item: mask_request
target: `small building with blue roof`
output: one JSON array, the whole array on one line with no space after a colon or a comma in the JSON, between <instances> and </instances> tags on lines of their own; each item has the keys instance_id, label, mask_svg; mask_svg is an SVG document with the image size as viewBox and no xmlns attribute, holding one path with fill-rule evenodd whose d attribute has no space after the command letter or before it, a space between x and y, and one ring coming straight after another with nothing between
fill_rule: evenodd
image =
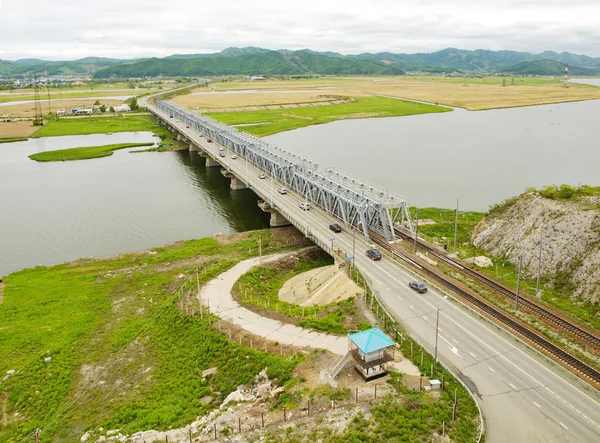
<instances>
[{"instance_id":1,"label":"small building with blue roof","mask_svg":"<svg viewBox=\"0 0 600 443\"><path fill-rule=\"evenodd\" d=\"M393 360L393 356L387 351L396 344L391 338L378 328L371 329L348 335L350 348L349 353L356 362L355 368L366 381L381 377L387 374L385 363Z\"/></svg>"}]
</instances>

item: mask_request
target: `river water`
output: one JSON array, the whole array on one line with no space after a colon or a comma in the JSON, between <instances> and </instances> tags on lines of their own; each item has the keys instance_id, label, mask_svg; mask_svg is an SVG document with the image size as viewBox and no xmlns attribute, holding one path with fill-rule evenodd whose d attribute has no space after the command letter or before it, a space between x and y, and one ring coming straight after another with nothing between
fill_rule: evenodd
<instances>
[{"instance_id":1,"label":"river water","mask_svg":"<svg viewBox=\"0 0 600 443\"><path fill-rule=\"evenodd\" d=\"M257 197L250 191L229 191L229 180L221 175L219 168L204 168L204 161L195 152L181 151L162 153L151 152L131 154L125 150L115 152L113 156L94 160L41 163L30 160L27 156L36 152L82 146L93 146L117 143L158 141L151 133L140 132L32 139L20 143L0 144L0 277L25 267L69 261L81 257L97 257L141 250L183 239L199 238L219 232L224 234L267 227L269 218L256 206Z\"/></svg>"},{"instance_id":2,"label":"river water","mask_svg":"<svg viewBox=\"0 0 600 443\"><path fill-rule=\"evenodd\" d=\"M0 276L26 267L67 261L82 257L96 257L141 250L180 240L267 227L269 217L258 209L255 195L250 191L229 191L229 182L217 168L204 168L204 162L195 152L143 153L131 154L124 149L107 158L72 162L40 163L29 160L27 156L36 152L73 147L157 140L150 132L34 139L18 143L0 144ZM267 137L268 141L319 163L322 167L331 166L404 194L410 205L454 207L459 197L461 209L486 210L489 205L522 192L529 186L566 183L600 185L600 101L583 102L490 111L470 112L458 109L448 113L378 119L337 121L326 125L308 127Z\"/></svg>"},{"instance_id":3,"label":"river water","mask_svg":"<svg viewBox=\"0 0 600 443\"><path fill-rule=\"evenodd\" d=\"M496 110L471 112L460 109L445 113L362 120L346 120L284 132L265 138L271 143L307 158L325 167L335 167L357 177L393 190L406 197L410 205L422 207L434 206L450 208L455 207L457 198L461 209L486 211L490 205L523 192L528 188L562 183L600 185L600 100L592 101Z\"/></svg>"}]
</instances>

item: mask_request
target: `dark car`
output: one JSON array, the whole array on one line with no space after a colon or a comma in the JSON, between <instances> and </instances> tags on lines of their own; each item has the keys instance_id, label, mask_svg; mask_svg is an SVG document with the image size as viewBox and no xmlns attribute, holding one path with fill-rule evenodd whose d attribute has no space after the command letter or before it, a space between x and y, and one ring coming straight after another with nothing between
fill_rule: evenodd
<instances>
[{"instance_id":1,"label":"dark car","mask_svg":"<svg viewBox=\"0 0 600 443\"><path fill-rule=\"evenodd\" d=\"M428 291L428 289L423 283L416 281L411 281L409 284L410 287L416 291L420 293L424 293Z\"/></svg>"},{"instance_id":2,"label":"dark car","mask_svg":"<svg viewBox=\"0 0 600 443\"><path fill-rule=\"evenodd\" d=\"M379 250L375 249L369 249L366 251L366 255L373 260L381 260L382 256L381 252Z\"/></svg>"},{"instance_id":3,"label":"dark car","mask_svg":"<svg viewBox=\"0 0 600 443\"><path fill-rule=\"evenodd\" d=\"M330 225L329 226L330 230L337 233L342 232L342 228L337 224L332 224Z\"/></svg>"}]
</instances>

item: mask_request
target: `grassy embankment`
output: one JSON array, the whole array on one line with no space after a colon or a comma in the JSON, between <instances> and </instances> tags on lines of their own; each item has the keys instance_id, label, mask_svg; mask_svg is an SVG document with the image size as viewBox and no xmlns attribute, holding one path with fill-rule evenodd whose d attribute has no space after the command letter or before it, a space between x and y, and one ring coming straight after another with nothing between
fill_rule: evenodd
<instances>
[{"instance_id":1,"label":"grassy embankment","mask_svg":"<svg viewBox=\"0 0 600 443\"><path fill-rule=\"evenodd\" d=\"M162 140L157 148L149 149L146 151L167 151L176 148L176 143L172 133L167 130L164 126L157 126L154 117L148 114L138 115L102 117L60 118L52 120L33 134L33 138L57 136L97 134L115 132L123 132L150 131L159 136Z\"/></svg>"},{"instance_id":2,"label":"grassy embankment","mask_svg":"<svg viewBox=\"0 0 600 443\"><path fill-rule=\"evenodd\" d=\"M32 432L39 428L42 441L77 441L88 428L121 429L125 434L148 429L168 429L186 424L215 407L239 385L250 382L261 369L267 366L269 376L284 384L299 358L269 354L242 346L209 327L207 318L190 317L181 303L195 302L196 268L201 285L234 265L237 261L256 255L256 233L249 233L233 243L223 243L211 238L181 242L154 250L150 253L130 254L107 259L84 259L71 263L19 271L4 277L3 301L0 305L0 374L15 369L15 374L1 383L2 411L8 414L8 426L0 426L0 441L20 441L25 438L33 439ZM280 251L285 243L265 231L262 235L263 251ZM214 366L218 367L218 374L206 381L201 380L201 371ZM200 402L206 396L212 397L214 401Z\"/></svg>"},{"instance_id":3,"label":"grassy embankment","mask_svg":"<svg viewBox=\"0 0 600 443\"><path fill-rule=\"evenodd\" d=\"M313 329L338 334L345 334L353 331L367 329L371 326L360 319L355 298L351 298L338 302L320 306L309 306L303 307L297 304L286 302L279 299L279 292L285 282L300 274L319 267L333 264L333 260L328 256L315 260L300 260L292 265L284 266L277 264L252 269L241 277L234 286L232 292L234 297L242 306L267 316L271 316L287 323L293 323L305 328Z\"/></svg>"},{"instance_id":4,"label":"grassy embankment","mask_svg":"<svg viewBox=\"0 0 600 443\"><path fill-rule=\"evenodd\" d=\"M400 100L377 97L357 97L355 103L342 104L325 106L275 110L208 113L207 115L217 120L230 125L250 124L253 126L244 126L243 130L258 136L264 136L311 125L328 123L336 120L347 119L399 116L451 111L447 108L422 104Z\"/></svg>"},{"instance_id":5,"label":"grassy embankment","mask_svg":"<svg viewBox=\"0 0 600 443\"><path fill-rule=\"evenodd\" d=\"M559 284L547 285L548 279L542 278L541 284L543 288L541 299L551 308L557 308L571 315L582 323L600 330L600 304L586 301L575 300L571 297L572 291L568 284ZM428 219L435 220L435 224L419 225L419 236L431 242L442 244L447 243L449 252L453 250L455 211L451 209L431 208L419 208L419 220ZM484 255L489 256L485 250L473 246L471 242L471 234L475 226L487 214L479 212L459 212L458 225L457 248L458 255L462 258ZM516 290L518 273L517 266L509 261L506 257L490 257L495 265L491 268L477 268L480 272L498 281L511 289ZM600 195L600 188L585 186L578 190L571 187L558 187L550 186L539 191L542 196L553 199L568 199L583 195ZM513 303L491 291L486 287L469 282L471 287L489 300L494 302L512 312L513 308ZM535 278L527 278L522 276L520 283L520 293L535 298L537 282ZM524 312L519 312L520 318L541 331L550 338L554 340L547 332L546 328L540 326L538 321ZM490 213L500 211L514 203L516 197L490 207ZM411 207L411 218L415 219L415 210ZM458 275L454 276L460 279L466 280ZM446 236L446 240L440 240Z\"/></svg>"},{"instance_id":6,"label":"grassy embankment","mask_svg":"<svg viewBox=\"0 0 600 443\"><path fill-rule=\"evenodd\" d=\"M151 142L145 143L126 143L98 146L73 148L36 153L29 156L30 159L41 162L67 161L98 158L112 156L114 151L122 149L155 145Z\"/></svg>"},{"instance_id":7,"label":"grassy embankment","mask_svg":"<svg viewBox=\"0 0 600 443\"><path fill-rule=\"evenodd\" d=\"M26 137L11 137L7 138L0 138L0 143L8 143L24 141L28 140L28 138Z\"/></svg>"}]
</instances>

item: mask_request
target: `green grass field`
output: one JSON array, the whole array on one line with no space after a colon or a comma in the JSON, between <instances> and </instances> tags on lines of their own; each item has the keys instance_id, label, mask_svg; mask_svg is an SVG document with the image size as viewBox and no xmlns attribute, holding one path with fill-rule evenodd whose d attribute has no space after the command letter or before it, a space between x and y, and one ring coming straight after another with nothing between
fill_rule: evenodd
<instances>
[{"instance_id":1,"label":"green grass field","mask_svg":"<svg viewBox=\"0 0 600 443\"><path fill-rule=\"evenodd\" d=\"M4 277L3 301L0 306L0 374L15 370L15 374L1 382L2 407L8 415L8 426L0 426L0 441L33 441L32 431L40 429L41 441L78 441L83 433L89 428L121 429L125 434L150 429L164 430L191 422L217 405L239 385L250 382L259 371L267 367L269 376L284 384L301 357L273 355L241 346L208 326L207 319L189 316L178 305L180 299L195 300L185 289L180 298L179 291L182 285L192 291L196 288L195 269L199 270L198 278L201 285L228 269L236 263L256 253L257 233L250 233L248 238L229 244L222 244L211 238L182 242L153 250L153 254L132 254L106 259L83 259L73 263L23 270ZM270 251L282 250L267 230L262 235L263 246ZM201 370L218 366L218 374L207 381L201 381ZM214 404L204 404L199 400L206 396L214 397Z\"/></svg>"},{"instance_id":2,"label":"green grass field","mask_svg":"<svg viewBox=\"0 0 600 443\"><path fill-rule=\"evenodd\" d=\"M43 162L64 161L68 161L98 158L112 156L114 151L121 149L155 145L151 142L147 142L145 143L127 143L98 146L74 148L42 152L30 155L29 158L36 161Z\"/></svg>"},{"instance_id":3,"label":"green grass field","mask_svg":"<svg viewBox=\"0 0 600 443\"><path fill-rule=\"evenodd\" d=\"M286 318L286 322L297 324L302 327L337 334L346 334L353 331L366 329L371 326L367 322L362 322L356 308L354 297L342 301L325 305L303 307L297 304L286 302L279 299L279 292L285 282L298 275L316 268L333 264L332 259L328 256L318 259L300 260L291 267L283 269L279 266L271 267L253 268L241 277L235 284L232 293L241 305L251 310L261 312L270 311Z\"/></svg>"},{"instance_id":4,"label":"green grass field","mask_svg":"<svg viewBox=\"0 0 600 443\"><path fill-rule=\"evenodd\" d=\"M149 114L147 115L117 116L103 117L78 117L60 118L52 120L33 134L34 138L55 136L72 135L82 135L113 132L154 131L156 127L154 118Z\"/></svg>"},{"instance_id":5,"label":"green grass field","mask_svg":"<svg viewBox=\"0 0 600 443\"><path fill-rule=\"evenodd\" d=\"M401 116L450 111L448 108L380 97L357 97L355 103L289 109L258 111L249 111L214 113L205 114L217 120L230 125L249 124L253 125L240 128L247 132L260 136L265 136L280 132L316 124L321 124L343 119Z\"/></svg>"}]
</instances>

